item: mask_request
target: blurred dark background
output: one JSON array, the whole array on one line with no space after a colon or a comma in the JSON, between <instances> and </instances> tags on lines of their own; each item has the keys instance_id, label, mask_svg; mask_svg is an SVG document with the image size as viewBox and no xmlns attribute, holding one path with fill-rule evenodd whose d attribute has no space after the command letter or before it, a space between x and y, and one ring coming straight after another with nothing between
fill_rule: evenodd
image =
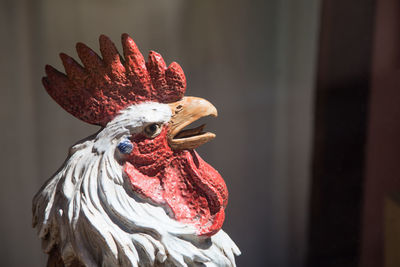
<instances>
[{"instance_id":1,"label":"blurred dark background","mask_svg":"<svg viewBox=\"0 0 400 267\"><path fill-rule=\"evenodd\" d=\"M219 112L218 120L209 120L209 128L218 134L216 140L198 149L205 160L221 172L229 188L230 198L224 228L241 249L242 255L236 259L238 266L269 266L273 267L332 266L400 266L395 256L400 245L400 206L393 195L400 191L399 167L400 135L400 76L399 69L400 3L396 0L308 0L210 1L159 0L149 1L123 0L37 0L0 0L0 95L1 141L0 167L1 173L0 200L0 266L44 266L47 258L40 250L40 242L31 226L31 199L40 187L63 163L70 145L99 130L74 118L57 105L46 93L41 84L45 63L63 70L58 54L64 52L76 58L75 42L83 42L98 52L98 35L107 34L121 50L120 35L125 32L131 35L145 56L151 50L160 51L167 63L177 61L183 66L188 82L187 95L201 96L215 104Z\"/></svg>"}]
</instances>

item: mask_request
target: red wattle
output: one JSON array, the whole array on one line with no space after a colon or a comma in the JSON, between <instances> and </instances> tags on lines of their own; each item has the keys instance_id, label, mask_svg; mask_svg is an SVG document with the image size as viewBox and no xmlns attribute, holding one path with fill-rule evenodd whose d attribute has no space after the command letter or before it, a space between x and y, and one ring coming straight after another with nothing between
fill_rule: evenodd
<instances>
[{"instance_id":1,"label":"red wattle","mask_svg":"<svg viewBox=\"0 0 400 267\"><path fill-rule=\"evenodd\" d=\"M153 140L155 145L152 147L158 151L159 158L155 159L152 155L151 151L145 151L141 150L142 140L136 139L137 146L131 157L124 165L124 171L130 180L133 189L143 197L149 199L158 205L164 205L175 219L184 223L189 223L194 225L198 230L198 235L211 236L221 229L225 216L224 210L227 204L228 196L228 192L224 181L220 174L212 167L204 161L201 158L195 151L187 151L173 152L165 142L161 140ZM161 162L166 164L162 167ZM149 147L146 141L145 146Z\"/></svg>"}]
</instances>

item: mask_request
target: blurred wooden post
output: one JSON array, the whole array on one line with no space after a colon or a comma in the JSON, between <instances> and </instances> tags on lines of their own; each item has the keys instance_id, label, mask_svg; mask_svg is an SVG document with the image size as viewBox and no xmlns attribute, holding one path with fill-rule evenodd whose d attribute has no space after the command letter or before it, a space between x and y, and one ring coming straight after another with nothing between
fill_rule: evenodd
<instances>
[{"instance_id":1,"label":"blurred wooden post","mask_svg":"<svg viewBox=\"0 0 400 267\"><path fill-rule=\"evenodd\" d=\"M386 197L385 201L384 214L384 253L385 267L396 267L400 266L400 193L399 193Z\"/></svg>"},{"instance_id":2,"label":"blurred wooden post","mask_svg":"<svg viewBox=\"0 0 400 267\"><path fill-rule=\"evenodd\" d=\"M365 146L367 135L369 90L370 86L371 59L374 10L373 1L323 0L322 5L321 28L315 101L315 114L313 146L312 182L310 205L309 243L307 267L355 267L359 266L381 267L383 266L359 265L361 211L363 203L363 186L365 179Z\"/></svg>"}]
</instances>

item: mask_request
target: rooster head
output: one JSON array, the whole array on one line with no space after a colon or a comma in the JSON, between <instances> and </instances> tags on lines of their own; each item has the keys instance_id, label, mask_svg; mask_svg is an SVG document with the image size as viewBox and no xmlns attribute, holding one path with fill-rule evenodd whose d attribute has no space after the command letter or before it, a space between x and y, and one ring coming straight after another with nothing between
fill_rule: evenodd
<instances>
[{"instance_id":1,"label":"rooster head","mask_svg":"<svg viewBox=\"0 0 400 267\"><path fill-rule=\"evenodd\" d=\"M102 58L81 42L77 44L78 55L82 62L83 67L72 58L64 54L60 54L66 73L62 73L50 66L46 66L47 77L43 77L43 83L50 96L68 112L87 123L99 125L103 128L95 137L92 153L112 153L122 170L124 181L136 196L152 204L163 207L170 217L180 222L193 225L197 230L197 235L206 237L214 235L221 229L225 215L224 210L227 204L228 192L224 181L218 172L203 160L193 149L215 138L215 134L203 131L204 125L191 129L186 129L192 123L205 116L217 116L217 110L211 103L204 99L196 97L184 97L186 86L185 76L179 64L174 62L167 66L160 54L150 51L147 63L133 40L126 34L122 34L123 58L118 52L114 44L104 35L100 35L100 49Z\"/></svg>"}]
</instances>

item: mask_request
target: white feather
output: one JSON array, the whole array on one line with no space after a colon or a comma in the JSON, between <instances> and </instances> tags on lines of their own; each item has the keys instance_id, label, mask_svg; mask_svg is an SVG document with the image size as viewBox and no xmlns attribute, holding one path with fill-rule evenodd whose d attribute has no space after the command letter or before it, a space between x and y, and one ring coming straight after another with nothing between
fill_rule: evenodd
<instances>
[{"instance_id":1,"label":"white feather","mask_svg":"<svg viewBox=\"0 0 400 267\"><path fill-rule=\"evenodd\" d=\"M239 255L240 251L226 233L221 230L211 238L198 237L193 226L181 223L171 218L163 208L141 200L131 188L124 177L122 167L118 162L119 153L116 147L120 141L134 133L140 132L149 123L166 123L170 120L171 112L168 105L156 103L144 103L131 106L124 110L99 133L71 148L69 157L59 172L47 181L34 198L33 205L33 222L42 241L44 251L48 253L55 247L59 248L63 259L67 266L76 258L88 266L235 266L234 255Z\"/></svg>"}]
</instances>

